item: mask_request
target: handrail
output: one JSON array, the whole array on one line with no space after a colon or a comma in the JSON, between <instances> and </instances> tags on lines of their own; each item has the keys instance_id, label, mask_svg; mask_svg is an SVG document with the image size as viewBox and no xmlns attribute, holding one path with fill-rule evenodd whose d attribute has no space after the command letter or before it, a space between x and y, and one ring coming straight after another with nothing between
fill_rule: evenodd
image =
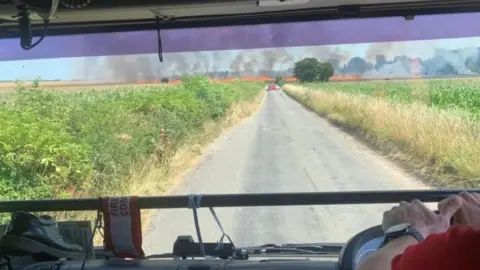
<instances>
[{"instance_id":1,"label":"handrail","mask_svg":"<svg viewBox=\"0 0 480 270\"><path fill-rule=\"evenodd\" d=\"M321 192L291 193L260 193L238 194L209 194L201 195L200 207L241 207L264 206L288 206L313 205L368 204L395 203L402 201L410 201L416 199L426 202L437 202L445 198L450 195L457 194L465 190L457 189L437 189L433 190L400 190L376 191ZM102 202L101 198L84 198L82 199L48 199L38 200L8 201L0 201L0 213L19 211L41 212L46 211L97 211L102 209ZM189 195L181 196L163 196L137 197L137 206L142 209L188 208ZM466 191L480 193L480 189L470 189Z\"/></svg>"}]
</instances>

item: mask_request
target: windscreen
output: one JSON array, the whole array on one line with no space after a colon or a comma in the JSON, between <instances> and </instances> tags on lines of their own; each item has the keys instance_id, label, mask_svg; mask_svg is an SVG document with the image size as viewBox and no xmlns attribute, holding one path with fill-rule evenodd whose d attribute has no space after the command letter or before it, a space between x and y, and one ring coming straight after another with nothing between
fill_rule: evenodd
<instances>
[{"instance_id":1,"label":"windscreen","mask_svg":"<svg viewBox=\"0 0 480 270\"><path fill-rule=\"evenodd\" d=\"M29 51L21 50L18 39L0 40L0 199L7 200L98 197L102 196L309 192L420 189L435 187L475 187L480 176L479 156L480 62L480 14L420 16L408 21L402 17L169 30L160 30L161 46L156 31L130 32L47 37L40 45ZM358 232L381 223L383 213L393 205L364 205L225 208L215 210L223 228L238 247L275 243L345 242ZM142 211L143 245L147 254L170 252L178 235L191 235L198 241L191 209ZM222 234L208 209L199 209L199 218L203 241L216 242ZM94 213L48 213L59 220L94 220Z\"/></svg>"}]
</instances>

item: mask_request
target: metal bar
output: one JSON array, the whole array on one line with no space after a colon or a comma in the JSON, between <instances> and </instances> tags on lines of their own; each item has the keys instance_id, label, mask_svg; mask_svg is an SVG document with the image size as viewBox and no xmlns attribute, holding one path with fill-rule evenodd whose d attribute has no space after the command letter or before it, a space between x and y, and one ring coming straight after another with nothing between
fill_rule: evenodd
<instances>
[{"instance_id":1,"label":"metal bar","mask_svg":"<svg viewBox=\"0 0 480 270\"><path fill-rule=\"evenodd\" d=\"M201 201L200 207L241 207L264 206L285 206L308 205L330 205L353 204L368 204L397 203L401 201L410 201L414 199L418 199L424 202L437 202L452 194L457 194L465 190L455 189L438 189L436 190L413 190L377 191L330 192L292 193L265 193L243 194L221 194L203 195ZM95 211L101 209L101 201L97 198L91 198L87 199L67 199L8 201L0 201L0 212L29 211L33 212L50 211ZM188 196L158 196L156 197L139 197L137 200L138 208L145 209L188 208ZM480 193L480 189L470 189L469 192Z\"/></svg>"},{"instance_id":2,"label":"metal bar","mask_svg":"<svg viewBox=\"0 0 480 270\"><path fill-rule=\"evenodd\" d=\"M342 12L336 7L328 7L315 9L301 10L295 10L283 12L272 12L249 14L198 16L196 17L184 17L176 18L176 20L166 21L162 23L162 29L173 29L196 28L228 26L268 24L295 22L305 22L327 20L333 20L354 18L358 19L363 18L395 17L399 16L403 17L407 16L451 14L480 12L480 3L473 1L462 2L458 4L428 2L428 5L424 4L415 6L403 6L388 5L383 7L382 5L371 5L365 6L365 9L360 9L358 13L352 12ZM82 34L155 30L156 26L154 18L150 19L105 21L61 23L50 22L47 36ZM0 29L0 39L7 38L17 38L20 36L17 24L16 22L12 23L3 23ZM42 35L43 31L43 24L32 24L32 32L34 36Z\"/></svg>"}]
</instances>

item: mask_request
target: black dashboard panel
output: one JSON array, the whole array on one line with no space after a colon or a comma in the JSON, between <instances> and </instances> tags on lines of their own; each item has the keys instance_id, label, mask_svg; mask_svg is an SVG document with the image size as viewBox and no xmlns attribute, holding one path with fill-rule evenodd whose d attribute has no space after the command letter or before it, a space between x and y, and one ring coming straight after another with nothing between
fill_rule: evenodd
<instances>
[{"instance_id":1,"label":"black dashboard panel","mask_svg":"<svg viewBox=\"0 0 480 270\"><path fill-rule=\"evenodd\" d=\"M362 260L375 252L378 248L383 240L383 232L381 226L374 226L363 231L351 238L338 254L311 255L307 254L287 255L288 254L266 255L251 255L249 260L239 259L213 259L214 257L191 259L180 259L182 257L132 260L117 259L113 258L106 260L102 259L90 260L86 261L82 269L82 261L50 261L34 263L20 260L21 267L17 269L30 270L102 270L106 269L113 270L130 270L139 269L143 270L170 269L214 270L231 269L263 269L261 270L278 269L317 270L354 270Z\"/></svg>"},{"instance_id":2,"label":"black dashboard panel","mask_svg":"<svg viewBox=\"0 0 480 270\"><path fill-rule=\"evenodd\" d=\"M167 260L161 259L139 260L95 260L87 261L83 270L101 270L105 269L114 270L132 270L136 269L149 270L179 270L177 269L206 270L237 269L260 269L264 270L283 269L310 270L336 270L340 268L335 257L330 260L283 260L279 257L277 261L270 258L266 261L253 259L254 260L206 260L202 259L192 260L169 259ZM80 270L83 262L73 261L67 261L63 262L43 262L28 266L23 270L49 270L53 269L60 270Z\"/></svg>"},{"instance_id":3,"label":"black dashboard panel","mask_svg":"<svg viewBox=\"0 0 480 270\"><path fill-rule=\"evenodd\" d=\"M106 269L113 270L131 270L138 269L142 270L171 269L213 270L232 269L260 269L265 270L270 269L327 270L355 270L359 263L377 250L383 240L383 231L380 225L365 229L357 234L348 241L343 247L339 253L329 254L326 249L325 252L317 255L311 254L281 254L257 255L251 254L249 259L225 259L231 257L231 254L223 259L214 259L218 256L207 256L207 259L200 258L192 259L181 259L181 257L191 257L187 256L142 259L138 260L128 260L111 258L107 260L103 259L90 260L86 261L82 269L82 261L50 261L34 263L22 259L16 260L19 265L13 269L34 270L102 270ZM177 250L181 247L176 242ZM322 246L327 249L327 243Z\"/></svg>"}]
</instances>

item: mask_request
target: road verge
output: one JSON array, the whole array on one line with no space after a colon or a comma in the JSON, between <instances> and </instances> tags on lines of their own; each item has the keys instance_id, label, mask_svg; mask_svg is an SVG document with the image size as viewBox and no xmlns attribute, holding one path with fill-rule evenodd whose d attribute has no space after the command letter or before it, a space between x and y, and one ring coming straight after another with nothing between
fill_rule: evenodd
<instances>
[{"instance_id":1,"label":"road verge","mask_svg":"<svg viewBox=\"0 0 480 270\"><path fill-rule=\"evenodd\" d=\"M238 102L234 102L229 108L224 116L217 121L208 121L203 124L202 132L194 135L179 148L166 163L159 167L157 163L157 159L153 157L146 162L141 166L133 170L129 182L132 183L131 189L123 192L122 195L153 196L158 196L165 195L171 189L182 183L184 175L198 163L203 152L207 145L229 129L247 119L261 108L265 97L265 91L260 91L255 97ZM73 217L71 213L57 213L56 218L60 220L74 219L77 220L94 220L94 213L86 212L78 212ZM145 231L149 225L152 216L156 210L142 210L142 230ZM97 234L94 241L96 246L102 245L103 238Z\"/></svg>"},{"instance_id":2,"label":"road verge","mask_svg":"<svg viewBox=\"0 0 480 270\"><path fill-rule=\"evenodd\" d=\"M398 163L417 178L432 186L461 188L478 187L480 176L480 165L477 160L480 155L480 142L479 137L480 123L465 116L458 110L435 109L420 103L402 104L379 98L340 92L330 91L314 90L295 85L284 85L284 91L291 97L319 115L327 119L334 125L355 136L371 148L380 152L385 156Z\"/></svg>"},{"instance_id":3,"label":"road verge","mask_svg":"<svg viewBox=\"0 0 480 270\"><path fill-rule=\"evenodd\" d=\"M1 199L10 200L95 197L131 195L162 195L183 170L191 166L194 159L202 153L202 147L227 128L239 122L258 108L264 94L261 83L247 82L213 83L202 77L185 78L182 84L167 87L163 85L127 86L117 89L96 91L91 90L70 92L42 88L38 86L31 88L19 85L15 91L1 97L3 105L0 109L0 123L4 128L0 134ZM63 213L49 213L58 220L76 220L93 219L94 213L89 212ZM1 217L6 221L9 217L5 215Z\"/></svg>"}]
</instances>

